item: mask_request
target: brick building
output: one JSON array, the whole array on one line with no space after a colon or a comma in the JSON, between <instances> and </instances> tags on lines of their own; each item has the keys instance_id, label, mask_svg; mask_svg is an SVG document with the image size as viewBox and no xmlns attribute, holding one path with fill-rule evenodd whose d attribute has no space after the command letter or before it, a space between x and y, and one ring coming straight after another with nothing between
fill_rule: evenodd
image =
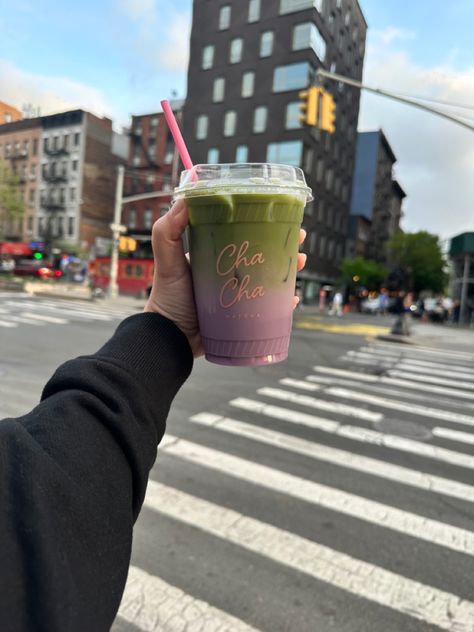
<instances>
[{"instance_id":1,"label":"brick building","mask_svg":"<svg viewBox=\"0 0 474 632\"><path fill-rule=\"evenodd\" d=\"M18 121L0 126L0 157L9 161L12 168L22 179L26 178L22 192L27 208L26 218L13 225L9 235L9 239L42 240L51 245L53 241L59 240L89 248L93 246L97 237L110 237L110 223L113 217L117 163L125 162L126 154L120 156L116 148L116 135L112 128L112 121L81 110L67 112Z\"/></svg>"},{"instance_id":2,"label":"brick building","mask_svg":"<svg viewBox=\"0 0 474 632\"><path fill-rule=\"evenodd\" d=\"M22 113L15 107L0 101L0 125L7 123L18 121L22 119Z\"/></svg>"},{"instance_id":3,"label":"brick building","mask_svg":"<svg viewBox=\"0 0 474 632\"><path fill-rule=\"evenodd\" d=\"M179 163L177 151L162 112L133 116L130 131L130 140L128 162L125 174L124 189L124 197L139 195L160 191L161 195L139 200L124 203L122 214L122 223L127 226L129 234L140 240L146 241L150 239L150 233L153 223L169 209L173 190L177 183ZM173 100L170 104L179 122L181 122L182 100Z\"/></svg>"},{"instance_id":4,"label":"brick building","mask_svg":"<svg viewBox=\"0 0 474 632\"><path fill-rule=\"evenodd\" d=\"M308 234L305 247L308 257L306 268L299 276L306 300L315 300L321 286L337 283L339 262L344 255L353 174L360 90L332 82L316 80L315 72L319 67L361 80L367 26L357 0L194 0L188 79L188 93L184 111L185 136L194 162L261 162L284 163L302 167L316 200L307 207L304 224ZM303 128L299 120L299 91L314 83L324 85L332 93L337 104L336 132L332 135L313 128Z\"/></svg>"}]
</instances>

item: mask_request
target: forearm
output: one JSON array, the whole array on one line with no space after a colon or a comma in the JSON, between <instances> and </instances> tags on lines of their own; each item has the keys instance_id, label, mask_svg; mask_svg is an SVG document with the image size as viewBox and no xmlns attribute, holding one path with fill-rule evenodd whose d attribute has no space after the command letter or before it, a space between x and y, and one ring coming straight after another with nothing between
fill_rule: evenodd
<instances>
[{"instance_id":1,"label":"forearm","mask_svg":"<svg viewBox=\"0 0 474 632\"><path fill-rule=\"evenodd\" d=\"M0 516L2 539L0 551L0 619L7 624L5 630L91 631L108 630L120 602L130 557L132 527L143 502L148 475L156 456L156 447L164 432L166 417L173 398L191 370L192 355L185 337L171 322L155 314L140 314L123 322L112 339L96 354L70 361L60 367L45 387L41 403L31 413L17 420L7 420L0 423L1 460L0 473L2 482Z\"/></svg>"}]
</instances>

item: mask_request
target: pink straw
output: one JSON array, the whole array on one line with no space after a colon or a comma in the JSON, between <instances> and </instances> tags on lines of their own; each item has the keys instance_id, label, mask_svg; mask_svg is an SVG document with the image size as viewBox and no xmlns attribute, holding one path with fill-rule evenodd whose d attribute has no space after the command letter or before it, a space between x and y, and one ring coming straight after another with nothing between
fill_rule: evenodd
<instances>
[{"instance_id":1,"label":"pink straw","mask_svg":"<svg viewBox=\"0 0 474 632\"><path fill-rule=\"evenodd\" d=\"M188 170L194 167L184 140L177 122L168 100L161 100L161 104L165 118L177 148L179 154L185 169Z\"/></svg>"}]
</instances>

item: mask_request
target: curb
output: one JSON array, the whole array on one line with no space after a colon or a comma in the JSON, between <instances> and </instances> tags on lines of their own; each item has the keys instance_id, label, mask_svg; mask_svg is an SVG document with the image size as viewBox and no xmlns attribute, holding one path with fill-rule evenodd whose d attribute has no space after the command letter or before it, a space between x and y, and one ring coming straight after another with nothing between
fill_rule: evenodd
<instances>
[{"instance_id":1,"label":"curb","mask_svg":"<svg viewBox=\"0 0 474 632\"><path fill-rule=\"evenodd\" d=\"M406 336L394 334L381 334L376 337L377 340L382 340L382 341L402 343L409 345L413 345L417 343L413 339Z\"/></svg>"}]
</instances>

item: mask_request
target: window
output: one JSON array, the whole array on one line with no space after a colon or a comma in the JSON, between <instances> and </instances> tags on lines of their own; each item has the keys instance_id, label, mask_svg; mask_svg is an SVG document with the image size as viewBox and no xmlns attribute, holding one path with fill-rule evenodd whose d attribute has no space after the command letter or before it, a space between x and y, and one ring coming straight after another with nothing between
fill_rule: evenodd
<instances>
[{"instance_id":1,"label":"window","mask_svg":"<svg viewBox=\"0 0 474 632\"><path fill-rule=\"evenodd\" d=\"M53 139L53 150L57 150L58 148L58 142L59 138L58 136L54 136Z\"/></svg>"},{"instance_id":2,"label":"window","mask_svg":"<svg viewBox=\"0 0 474 632\"><path fill-rule=\"evenodd\" d=\"M217 77L219 78L214 79L213 86L213 97L212 95L213 102L221 102L224 100L225 84L225 78L221 77Z\"/></svg>"},{"instance_id":3,"label":"window","mask_svg":"<svg viewBox=\"0 0 474 632\"><path fill-rule=\"evenodd\" d=\"M29 202L32 203L34 202L35 195L35 191L34 189L30 189L29 194Z\"/></svg>"},{"instance_id":4,"label":"window","mask_svg":"<svg viewBox=\"0 0 474 632\"><path fill-rule=\"evenodd\" d=\"M34 139L33 142L32 151L33 155L35 155L36 157L38 150L38 139Z\"/></svg>"},{"instance_id":5,"label":"window","mask_svg":"<svg viewBox=\"0 0 474 632\"><path fill-rule=\"evenodd\" d=\"M44 138L43 143L43 149L46 153L48 151L49 147L49 138ZM6 146L6 151L8 148L8 153L9 151L9 145ZM6 154L7 156L7 153Z\"/></svg>"},{"instance_id":6,"label":"window","mask_svg":"<svg viewBox=\"0 0 474 632\"><path fill-rule=\"evenodd\" d=\"M237 115L236 111L231 110L226 112L224 118L224 124L223 135L226 137L234 136L235 132L237 119Z\"/></svg>"},{"instance_id":7,"label":"window","mask_svg":"<svg viewBox=\"0 0 474 632\"><path fill-rule=\"evenodd\" d=\"M197 117L196 124L196 140L204 140L207 136L208 130L208 115L201 115Z\"/></svg>"},{"instance_id":8,"label":"window","mask_svg":"<svg viewBox=\"0 0 474 632\"><path fill-rule=\"evenodd\" d=\"M236 150L236 162L243 163L247 162L248 158L248 146L244 145L239 145Z\"/></svg>"},{"instance_id":9,"label":"window","mask_svg":"<svg viewBox=\"0 0 474 632\"><path fill-rule=\"evenodd\" d=\"M236 38L231 41L230 49L230 53L229 60L232 64L240 62L242 58L243 42L242 38Z\"/></svg>"},{"instance_id":10,"label":"window","mask_svg":"<svg viewBox=\"0 0 474 632\"><path fill-rule=\"evenodd\" d=\"M128 227L132 229L136 228L136 210L134 209L130 209L128 215Z\"/></svg>"},{"instance_id":11,"label":"window","mask_svg":"<svg viewBox=\"0 0 474 632\"><path fill-rule=\"evenodd\" d=\"M207 163L210 164L217 164L219 161L219 149L217 148L211 148L208 150L207 159Z\"/></svg>"},{"instance_id":12,"label":"window","mask_svg":"<svg viewBox=\"0 0 474 632\"><path fill-rule=\"evenodd\" d=\"M316 178L317 182L321 182L323 178L324 169L324 165L323 161L320 157L317 162L316 169Z\"/></svg>"},{"instance_id":13,"label":"window","mask_svg":"<svg viewBox=\"0 0 474 632\"><path fill-rule=\"evenodd\" d=\"M312 48L315 53L320 60L320 61L324 62L326 53L326 43L315 24L311 22L295 25L293 32L292 51L300 50L308 48Z\"/></svg>"},{"instance_id":14,"label":"window","mask_svg":"<svg viewBox=\"0 0 474 632\"><path fill-rule=\"evenodd\" d=\"M316 232L312 231L310 236L310 240L309 249L310 254L314 254L316 250L317 234Z\"/></svg>"},{"instance_id":15,"label":"window","mask_svg":"<svg viewBox=\"0 0 474 632\"><path fill-rule=\"evenodd\" d=\"M63 218L62 216L58 216L57 230L58 236L63 236Z\"/></svg>"},{"instance_id":16,"label":"window","mask_svg":"<svg viewBox=\"0 0 474 632\"><path fill-rule=\"evenodd\" d=\"M302 115L299 102L293 102L288 104L286 110L285 125L285 129L289 130L294 129L298 129L302 127L302 123L300 122L300 118Z\"/></svg>"},{"instance_id":17,"label":"window","mask_svg":"<svg viewBox=\"0 0 474 632\"><path fill-rule=\"evenodd\" d=\"M29 233L31 233L33 229L33 217L31 216L29 216L27 220L27 229Z\"/></svg>"},{"instance_id":18,"label":"window","mask_svg":"<svg viewBox=\"0 0 474 632\"><path fill-rule=\"evenodd\" d=\"M72 169L73 171L77 171L78 167L78 160L73 160L72 163Z\"/></svg>"},{"instance_id":19,"label":"window","mask_svg":"<svg viewBox=\"0 0 474 632\"><path fill-rule=\"evenodd\" d=\"M307 86L311 78L310 70L313 69L307 61L298 63L281 66L275 68L273 78L273 92L280 92L308 87Z\"/></svg>"},{"instance_id":20,"label":"window","mask_svg":"<svg viewBox=\"0 0 474 632\"><path fill-rule=\"evenodd\" d=\"M302 141L286 141L284 142L270 143L267 148L267 153L266 162L273 163L285 164L293 166L300 166L303 146Z\"/></svg>"},{"instance_id":21,"label":"window","mask_svg":"<svg viewBox=\"0 0 474 632\"><path fill-rule=\"evenodd\" d=\"M312 148L306 148L304 154L303 166L303 170L307 173L305 174L310 174L312 170L313 160L314 153Z\"/></svg>"},{"instance_id":22,"label":"window","mask_svg":"<svg viewBox=\"0 0 474 632\"><path fill-rule=\"evenodd\" d=\"M272 55L273 49L273 44L274 36L273 31L266 31L261 34L260 45L260 57L268 57Z\"/></svg>"},{"instance_id":23,"label":"window","mask_svg":"<svg viewBox=\"0 0 474 632\"><path fill-rule=\"evenodd\" d=\"M334 255L335 243L333 239L330 239L328 242L327 256L328 260L332 260L334 257Z\"/></svg>"},{"instance_id":24,"label":"window","mask_svg":"<svg viewBox=\"0 0 474 632\"><path fill-rule=\"evenodd\" d=\"M345 17L344 22L346 26L349 26L350 21L351 17L351 15L350 10L348 10L345 15Z\"/></svg>"},{"instance_id":25,"label":"window","mask_svg":"<svg viewBox=\"0 0 474 632\"><path fill-rule=\"evenodd\" d=\"M36 164L31 164L30 169L30 180L34 180L36 177Z\"/></svg>"},{"instance_id":26,"label":"window","mask_svg":"<svg viewBox=\"0 0 474 632\"><path fill-rule=\"evenodd\" d=\"M250 0L249 2L248 21L250 23L258 21L260 18L260 0Z\"/></svg>"},{"instance_id":27,"label":"window","mask_svg":"<svg viewBox=\"0 0 474 632\"><path fill-rule=\"evenodd\" d=\"M255 108L254 112L253 127L253 133L260 133L265 132L266 128L267 120L267 107L263 106Z\"/></svg>"},{"instance_id":28,"label":"window","mask_svg":"<svg viewBox=\"0 0 474 632\"><path fill-rule=\"evenodd\" d=\"M291 13L315 7L321 13L323 5L323 0L280 0L280 7L279 11L280 15L285 14Z\"/></svg>"},{"instance_id":29,"label":"window","mask_svg":"<svg viewBox=\"0 0 474 632\"><path fill-rule=\"evenodd\" d=\"M202 61L201 65L202 69L209 69L213 67L214 55L214 45L208 45L202 48Z\"/></svg>"},{"instance_id":30,"label":"window","mask_svg":"<svg viewBox=\"0 0 474 632\"><path fill-rule=\"evenodd\" d=\"M152 209L148 208L144 210L144 228L147 229L151 229L153 222L153 214Z\"/></svg>"},{"instance_id":31,"label":"window","mask_svg":"<svg viewBox=\"0 0 474 632\"><path fill-rule=\"evenodd\" d=\"M330 67L330 72L332 73L336 73L336 62L334 61L332 61Z\"/></svg>"},{"instance_id":32,"label":"window","mask_svg":"<svg viewBox=\"0 0 474 632\"><path fill-rule=\"evenodd\" d=\"M80 143L80 133L75 133L74 136L74 146L76 146L77 147Z\"/></svg>"},{"instance_id":33,"label":"window","mask_svg":"<svg viewBox=\"0 0 474 632\"><path fill-rule=\"evenodd\" d=\"M73 186L71 189L70 187L70 201L75 201L76 197L76 190Z\"/></svg>"},{"instance_id":34,"label":"window","mask_svg":"<svg viewBox=\"0 0 474 632\"><path fill-rule=\"evenodd\" d=\"M63 138L63 148L67 150L69 146L69 135L67 134L65 134Z\"/></svg>"},{"instance_id":35,"label":"window","mask_svg":"<svg viewBox=\"0 0 474 632\"><path fill-rule=\"evenodd\" d=\"M66 189L62 188L60 190L60 195L59 200L61 205L64 205L65 203L65 190Z\"/></svg>"},{"instance_id":36,"label":"window","mask_svg":"<svg viewBox=\"0 0 474 632\"><path fill-rule=\"evenodd\" d=\"M329 190L332 188L333 178L333 170L330 168L328 168L325 173L325 185L327 190Z\"/></svg>"},{"instance_id":37,"label":"window","mask_svg":"<svg viewBox=\"0 0 474 632\"><path fill-rule=\"evenodd\" d=\"M253 96L254 90L254 85L255 73L250 71L251 72L245 72L242 77L242 90L241 94L244 98Z\"/></svg>"},{"instance_id":38,"label":"window","mask_svg":"<svg viewBox=\"0 0 474 632\"><path fill-rule=\"evenodd\" d=\"M69 236L73 236L74 234L74 217L69 217L68 220L68 234Z\"/></svg>"},{"instance_id":39,"label":"window","mask_svg":"<svg viewBox=\"0 0 474 632\"><path fill-rule=\"evenodd\" d=\"M231 15L231 6L225 5L220 8L219 17L219 30L223 30L228 29L230 25Z\"/></svg>"}]
</instances>

